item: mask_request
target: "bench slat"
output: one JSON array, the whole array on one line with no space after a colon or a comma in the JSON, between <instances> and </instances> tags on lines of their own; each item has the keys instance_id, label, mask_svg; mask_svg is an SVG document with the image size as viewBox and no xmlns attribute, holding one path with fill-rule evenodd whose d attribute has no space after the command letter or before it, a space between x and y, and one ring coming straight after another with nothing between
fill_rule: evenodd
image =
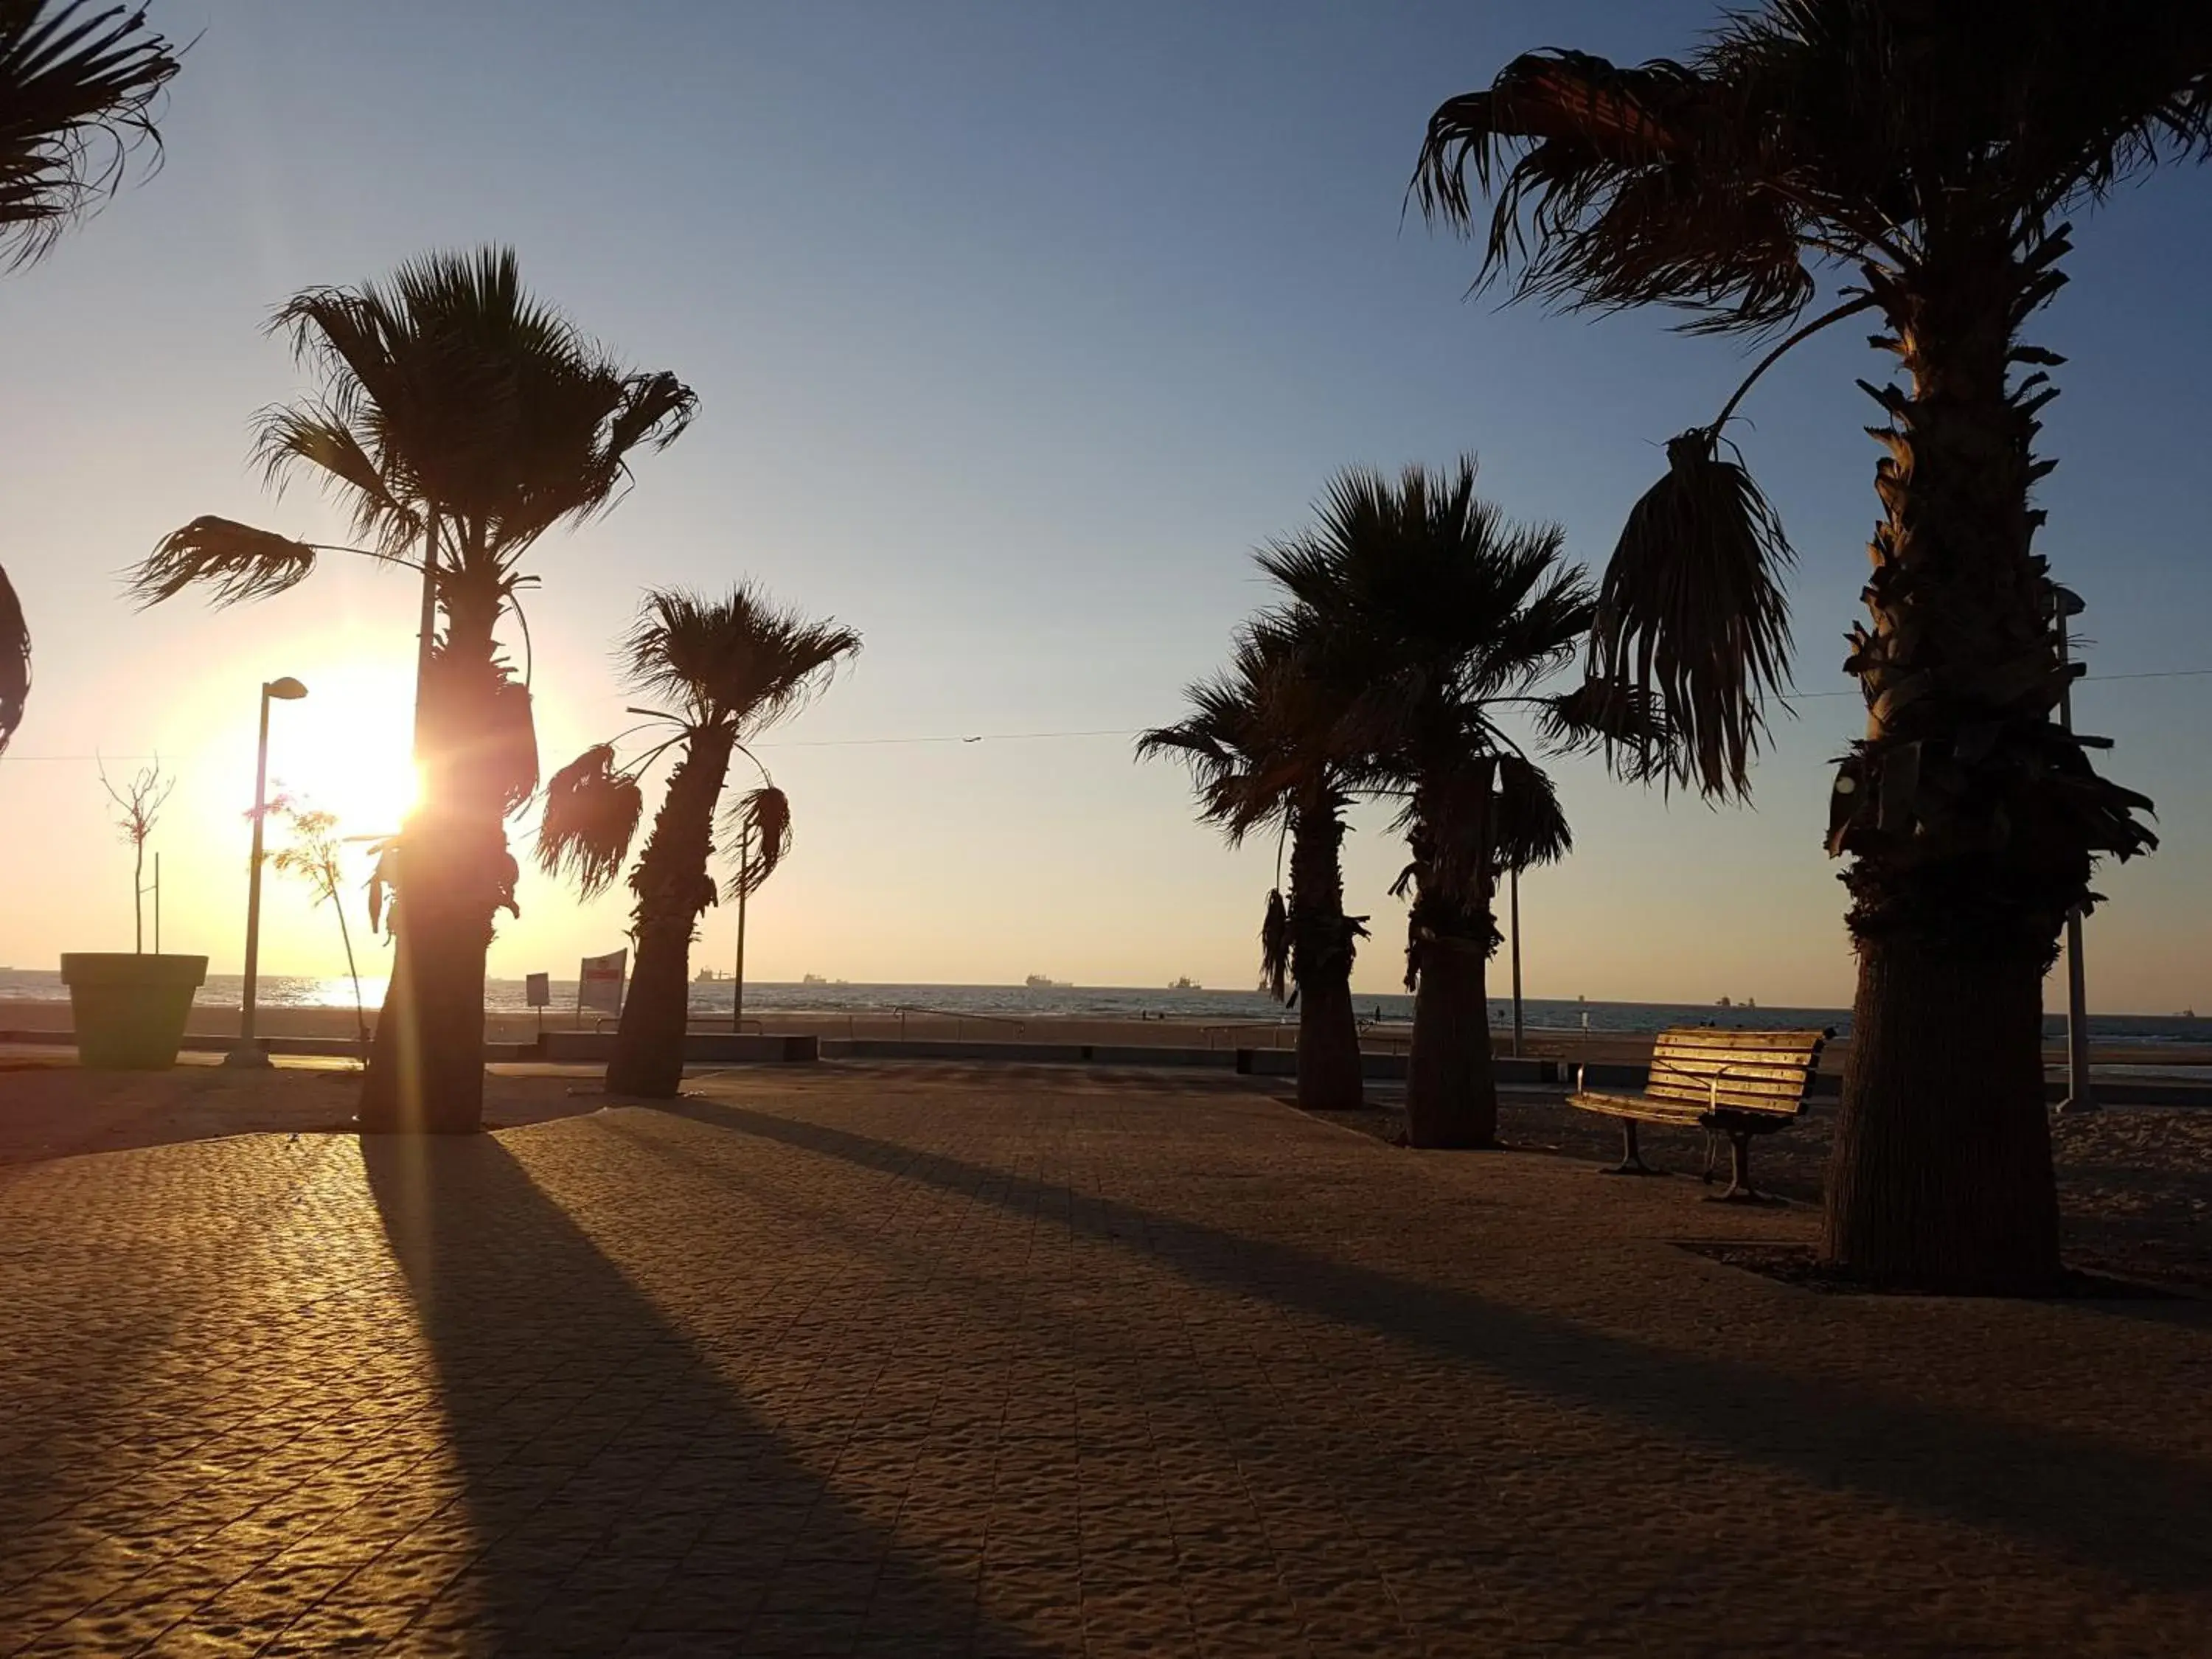
<instances>
[{"instance_id":1,"label":"bench slat","mask_svg":"<svg viewBox=\"0 0 2212 1659\"><path fill-rule=\"evenodd\" d=\"M1583 1092L1569 1097L1567 1105L1601 1114L1648 1121L1694 1126L1704 1109L1702 1106L1692 1109L1679 1103L1643 1097L1632 1097Z\"/></svg>"},{"instance_id":2,"label":"bench slat","mask_svg":"<svg viewBox=\"0 0 2212 1659\"><path fill-rule=\"evenodd\" d=\"M1802 1091L1782 1095L1738 1093L1670 1086L1663 1085L1647 1086L1642 1092L1650 1097L1691 1104L1757 1110L1796 1112L1806 1097Z\"/></svg>"},{"instance_id":3,"label":"bench slat","mask_svg":"<svg viewBox=\"0 0 2212 1659\"><path fill-rule=\"evenodd\" d=\"M1741 1051L1668 1047L1655 1048L1650 1058L1653 1064L1668 1063L1695 1067L1739 1066L1749 1068L1802 1069L1817 1063L1817 1055L1810 1050L1780 1050L1768 1049Z\"/></svg>"},{"instance_id":4,"label":"bench slat","mask_svg":"<svg viewBox=\"0 0 2212 1659\"><path fill-rule=\"evenodd\" d=\"M1803 1048L1827 1041L1826 1032L1813 1030L1752 1030L1705 1027L1675 1028L1661 1033L1655 1040L1655 1047L1673 1044L1752 1049L1763 1048Z\"/></svg>"},{"instance_id":5,"label":"bench slat","mask_svg":"<svg viewBox=\"0 0 2212 1659\"><path fill-rule=\"evenodd\" d=\"M1645 1092L1694 1095L1703 1098L1712 1093L1725 1097L1796 1099L1806 1092L1803 1076L1786 1080L1770 1080L1686 1077L1675 1073L1656 1073L1646 1083Z\"/></svg>"}]
</instances>

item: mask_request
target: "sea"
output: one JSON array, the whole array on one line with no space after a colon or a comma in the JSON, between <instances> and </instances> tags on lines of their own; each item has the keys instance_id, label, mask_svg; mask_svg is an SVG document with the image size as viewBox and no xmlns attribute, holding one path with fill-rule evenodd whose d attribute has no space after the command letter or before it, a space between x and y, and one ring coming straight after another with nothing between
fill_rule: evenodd
<instances>
[{"instance_id":1,"label":"sea","mask_svg":"<svg viewBox=\"0 0 2212 1659\"><path fill-rule=\"evenodd\" d=\"M1012 1019L1060 1017L1109 1020L1159 1018L1261 1024L1296 1018L1259 991L1050 985L1013 986L819 981L793 983L747 981L744 1005L749 1014L801 1011L866 1014L902 1012ZM1705 1024L1744 1030L1832 1027L1843 1036L1851 1027L1849 1010L1831 1008L1528 999L1523 1003L1523 1022L1528 1030L1646 1034L1680 1025ZM2151 1045L2212 1043L2212 1018L2180 1015L2093 1014L2091 1037L2104 1042ZM352 1006L356 992L349 978L262 975L256 1000L263 1006ZM66 1000L68 991L52 970L0 969L0 1000ZM1410 1021L1413 1000L1404 994L1359 993L1353 999L1359 1015L1388 1022ZM690 1012L702 1019L729 1014L733 988L723 980L690 985ZM488 980L485 1003L489 1012L527 1012L526 986L522 980ZM237 1007L243 988L239 975L210 975L196 996L199 1006ZM577 981L554 980L550 987L551 1010L575 1009ZM371 1011L380 1004L386 986L381 977L361 981L361 996ZM1510 1003L1497 998L1491 1006L1494 1029L1510 1022ZM2063 1012L2045 1015L2045 1036L2055 1040L2064 1035Z\"/></svg>"}]
</instances>

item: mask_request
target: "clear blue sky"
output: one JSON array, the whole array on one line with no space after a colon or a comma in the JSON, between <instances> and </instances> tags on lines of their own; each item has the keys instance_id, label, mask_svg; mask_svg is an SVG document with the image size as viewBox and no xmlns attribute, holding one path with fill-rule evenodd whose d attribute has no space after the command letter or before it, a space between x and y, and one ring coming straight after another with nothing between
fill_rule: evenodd
<instances>
[{"instance_id":1,"label":"clear blue sky","mask_svg":"<svg viewBox=\"0 0 2212 1659\"><path fill-rule=\"evenodd\" d=\"M1260 594L1248 550L1296 526L1334 468L1480 453L1489 489L1518 515L1557 518L1597 565L1672 433L1711 416L1745 365L1735 345L1669 335L1661 317L1563 318L1462 298L1472 252L1400 214L1426 113L1526 47L1565 43L1631 58L1685 47L1716 13L1704 0L1613 3L809 3L152 0L160 27L198 40L170 99L167 163L32 271L0 279L0 500L40 654L31 717L0 769L0 963L128 942L128 866L79 755L164 752L185 769L167 848L171 945L235 964L254 683L288 672L327 689L279 715L276 771L332 798L404 750L410 600L402 581L331 569L294 597L221 616L185 603L134 616L113 576L174 524L216 511L302 534L337 527L306 491L273 501L246 465L246 418L301 383L261 320L293 289L371 276L427 247L511 240L537 289L638 365L675 368L701 391L702 416L610 519L542 548L532 614L547 769L622 722L605 647L644 582L720 585L742 574L866 632L860 664L767 756L798 811L799 852L754 913L753 966L760 976L1245 982L1273 849L1229 854L1189 821L1182 780L1110 737L944 745L854 742L928 734L1122 730L1165 720ZM2212 173L2160 177L2081 226L2073 282L2033 334L2071 357L2048 418L2047 552L2084 596L2098 672L2212 667L2208 428ZM1838 888L1820 847L1829 759L1859 724L1851 697L1806 702L1761 772L1755 811L1715 811L1614 786L1589 763L1563 769L1582 850L1528 887L1532 994L1841 1001L1850 990ZM2159 800L2166 851L2106 878L2093 1001L2113 1010L2212 1006L2212 678L2089 686L2082 723L2120 740L2112 769ZM1801 547L1799 685L1834 692L1874 514L1868 404L1850 381L1884 365L1850 334L1803 349L1754 394L1744 445ZM621 942L621 902L586 908L535 878L493 953L495 973L553 967ZM1373 814L1350 848L1352 898L1377 920L1357 982L1395 985L1402 914L1382 892L1401 860ZM270 964L328 969L335 942L297 901L271 907ZM720 961L730 921L710 915L704 951Z\"/></svg>"}]
</instances>

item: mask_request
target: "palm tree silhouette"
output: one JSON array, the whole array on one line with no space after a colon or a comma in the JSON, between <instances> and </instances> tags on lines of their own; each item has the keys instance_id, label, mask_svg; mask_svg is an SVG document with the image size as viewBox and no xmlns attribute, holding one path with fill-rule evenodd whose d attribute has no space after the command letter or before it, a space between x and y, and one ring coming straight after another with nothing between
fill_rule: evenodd
<instances>
[{"instance_id":1,"label":"palm tree silhouette","mask_svg":"<svg viewBox=\"0 0 2212 1659\"><path fill-rule=\"evenodd\" d=\"M1547 775L1498 721L1506 708L1526 708L1550 747L1568 749L1592 740L1585 693L1548 694L1539 689L1583 643L1594 611L1582 569L1562 563L1563 533L1555 526L1515 527L1477 493L1471 457L1447 474L1410 466L1395 483L1372 471L1349 470L1332 483L1313 530L1262 551L1261 563L1311 621L1310 671L1338 702L1334 747L1358 757L1352 781L1397 800L1411 858L1393 892L1411 895L1407 981L1416 999L1407 1099L1408 1141L1419 1147L1495 1145L1497 1101L1487 1021L1486 962L1501 940L1492 907L1501 875L1565 856L1572 838Z\"/></svg>"},{"instance_id":2,"label":"palm tree silhouette","mask_svg":"<svg viewBox=\"0 0 2212 1659\"><path fill-rule=\"evenodd\" d=\"M1730 16L1692 58L1626 68L1571 51L1516 58L1487 90L1453 99L1434 112L1413 187L1430 215L1471 228L1477 191L1492 194L1484 278L1516 271L1516 294L1576 307L1681 307L1692 331L1772 335L1796 322L1840 272L1839 303L1781 341L1715 419L1670 443L1668 476L1638 504L1604 580L1593 666L1655 691L1681 742L1675 774L1715 796L1745 791L1765 697L1786 677L1787 613L1777 573L1790 554L1778 522L1740 465L1723 455L1723 426L1748 386L1796 342L1848 317L1878 313L1907 384L1863 385L1884 411L1868 612L1844 666L1863 685L1869 724L1836 774L1828 849L1844 857L1859 975L1850 1054L1826 1192L1824 1256L1856 1272L1943 1289L2034 1287L2058 1270L2058 1227L2040 1051L2040 989L2066 915L2089 906L2093 864L2156 845L2136 815L2150 803L2097 775L2080 740L2049 719L2065 683L2031 490L2054 464L2032 453L2057 355L2021 340L2021 328L2063 284L2073 215L2161 162L2212 156L2212 8L2156 0L1908 5L1899 0L1774 0Z\"/></svg>"},{"instance_id":3,"label":"palm tree silhouette","mask_svg":"<svg viewBox=\"0 0 2212 1659\"><path fill-rule=\"evenodd\" d=\"M481 1126L483 966L497 909L514 908L516 872L503 822L536 792L538 774L527 663L518 675L496 633L535 578L522 568L524 556L550 530L607 509L627 481L632 453L672 442L693 416L694 394L670 374L629 374L523 288L513 251L489 247L471 255L435 253L402 266L387 283L306 290L280 307L272 324L323 382L320 392L257 418L258 452L272 483L304 471L349 506L359 547L334 550L212 516L198 519L164 538L135 573L136 592L149 605L200 585L223 605L283 592L307 578L323 552L346 551L422 573L423 599L415 726L421 794L396 846L396 959L362 1096L362 1128L470 1132Z\"/></svg>"},{"instance_id":4,"label":"palm tree silhouette","mask_svg":"<svg viewBox=\"0 0 2212 1659\"><path fill-rule=\"evenodd\" d=\"M641 777L663 754L678 755L646 845L631 874L635 965L606 1079L611 1093L673 1098L681 1081L689 994L689 951L700 915L717 901L715 820L732 755L744 754L760 773L761 784L739 797L723 826L722 849L746 852L726 886L729 896L758 890L791 846L789 803L747 745L764 731L799 710L860 649L860 635L830 621L812 622L744 583L717 601L673 590L650 590L619 653L629 688L668 706L632 709L668 734L627 765L617 764L616 740L590 749L550 780L536 854L549 874L568 871L587 897L609 885L627 858L642 810Z\"/></svg>"},{"instance_id":5,"label":"palm tree silhouette","mask_svg":"<svg viewBox=\"0 0 2212 1659\"><path fill-rule=\"evenodd\" d=\"M111 8L84 15L87 0L15 0L0 7L0 267L19 267L41 258L62 231L120 185L135 147L161 143L152 112L155 98L181 65L170 42L146 27L144 14ZM0 753L21 722L31 684L31 644L26 617L4 568L0 568Z\"/></svg>"},{"instance_id":6,"label":"palm tree silhouette","mask_svg":"<svg viewBox=\"0 0 2212 1659\"><path fill-rule=\"evenodd\" d=\"M1181 758L1191 770L1203 821L1218 825L1233 847L1252 833L1272 828L1288 838L1291 880L1287 902L1279 889L1270 893L1262 932L1261 983L1279 1003L1293 986L1299 1007L1297 1082L1299 1104L1315 1109L1354 1109L1363 1103L1360 1047L1348 980L1365 918L1345 915L1340 855L1350 767L1331 747L1337 713L1310 672L1310 619L1289 611L1251 623L1238 634L1228 671L1187 688L1188 718L1139 736L1138 757Z\"/></svg>"}]
</instances>

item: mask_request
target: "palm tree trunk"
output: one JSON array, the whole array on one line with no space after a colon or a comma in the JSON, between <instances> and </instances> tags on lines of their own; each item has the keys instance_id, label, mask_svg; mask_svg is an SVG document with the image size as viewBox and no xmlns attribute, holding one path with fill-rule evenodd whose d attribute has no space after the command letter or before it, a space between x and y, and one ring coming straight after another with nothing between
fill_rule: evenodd
<instances>
[{"instance_id":1,"label":"palm tree trunk","mask_svg":"<svg viewBox=\"0 0 2212 1659\"><path fill-rule=\"evenodd\" d=\"M714 820L732 750L732 733L725 726L695 729L676 768L632 879L636 957L632 984L623 1008L606 1083L610 1093L651 1098L673 1098L681 1084L689 996L689 951L699 916L716 898L711 872Z\"/></svg>"},{"instance_id":2,"label":"palm tree trunk","mask_svg":"<svg viewBox=\"0 0 2212 1659\"><path fill-rule=\"evenodd\" d=\"M1982 244L1899 278L1875 277L1912 388L1877 392L1893 418L1876 485L1887 512L1872 545L1874 573L1865 593L1873 626L1856 630L1849 668L1862 679L1870 708L1867 737L1843 764L1832 815L1831 852L1851 854L1850 927L1860 961L1852 1042L1827 1182L1823 1251L1829 1264L1884 1281L1948 1291L2033 1289L2057 1273L2059 1231L2040 1054L2040 988L2067 912L2084 901L2093 853L2138 851L2146 841L2129 816L2132 798L2095 776L2079 745L2050 721L2061 672L2049 627L2042 562L2033 558L2033 402L2006 388L2014 328L2046 289L1997 245Z\"/></svg>"},{"instance_id":3,"label":"palm tree trunk","mask_svg":"<svg viewBox=\"0 0 2212 1659\"><path fill-rule=\"evenodd\" d=\"M1421 942L1407 1091L1407 1142L1414 1147L1446 1148L1487 1147L1496 1146L1498 1104L1487 1020L1486 943L1463 937L1434 936Z\"/></svg>"},{"instance_id":4,"label":"palm tree trunk","mask_svg":"<svg viewBox=\"0 0 2212 1659\"><path fill-rule=\"evenodd\" d=\"M1408 1144L1417 1147L1489 1147L1497 1145L1497 1092L1488 1023L1486 964L1498 939L1490 902L1494 882L1489 872L1494 769L1485 761L1462 770L1455 759L1443 775L1431 775L1417 786L1409 845L1415 881L1408 953L1416 999L1409 1056L1407 1102Z\"/></svg>"},{"instance_id":5,"label":"palm tree trunk","mask_svg":"<svg viewBox=\"0 0 2212 1659\"><path fill-rule=\"evenodd\" d=\"M469 839L442 815L426 809L410 817L404 829L398 854L393 971L372 1042L356 1121L363 1133L471 1133L482 1127L483 993L492 903L471 892Z\"/></svg>"},{"instance_id":6,"label":"palm tree trunk","mask_svg":"<svg viewBox=\"0 0 2212 1659\"><path fill-rule=\"evenodd\" d=\"M1293 825L1291 852L1291 969L1298 991L1300 1011L1297 1050L1297 1101L1308 1109L1354 1109L1364 1103L1361 1052L1349 985L1355 950L1352 925L1343 914L1340 847L1344 827L1333 803L1317 801L1300 809Z\"/></svg>"},{"instance_id":7,"label":"palm tree trunk","mask_svg":"<svg viewBox=\"0 0 2212 1659\"><path fill-rule=\"evenodd\" d=\"M505 838L508 770L495 706L502 680L492 632L500 602L496 592L477 593L456 586L447 591L448 633L423 682L422 800L404 826L398 848L393 973L373 1041L356 1123L364 1133L470 1133L482 1128L484 966L496 911L512 902L516 870Z\"/></svg>"}]
</instances>

